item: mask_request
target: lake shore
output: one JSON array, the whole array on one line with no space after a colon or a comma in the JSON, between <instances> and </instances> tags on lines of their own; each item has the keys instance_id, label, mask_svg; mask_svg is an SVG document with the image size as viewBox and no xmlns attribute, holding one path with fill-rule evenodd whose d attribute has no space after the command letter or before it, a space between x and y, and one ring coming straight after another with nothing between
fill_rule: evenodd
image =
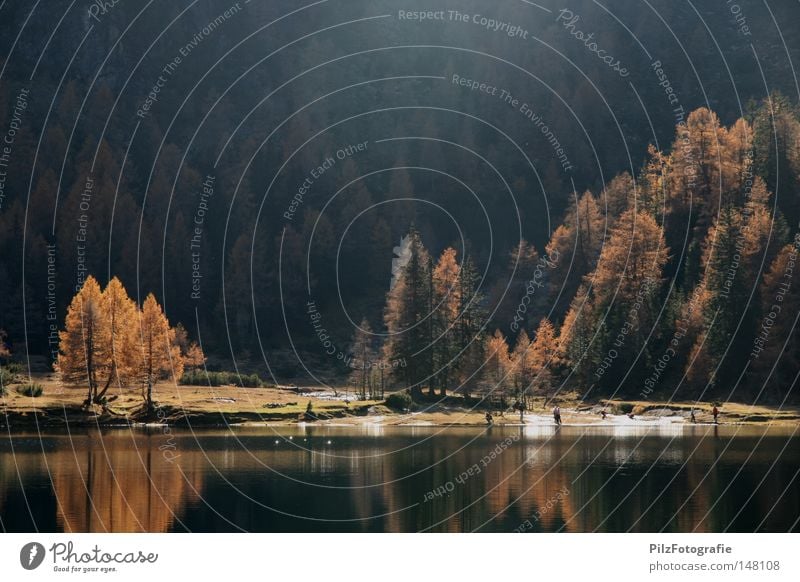
<instances>
[{"instance_id":1,"label":"lake shore","mask_svg":"<svg viewBox=\"0 0 800 582\"><path fill-rule=\"evenodd\" d=\"M353 395L322 388L289 386L257 388L193 386L179 386L163 383L154 388L155 408L149 412L144 409L141 395L138 390L111 391L108 406L84 409L85 388L62 387L53 375L35 379L44 386L44 394L36 398L21 395L10 386L0 401L0 424L11 429L38 427L160 425L183 426L214 426L312 423L338 425L435 426L486 426L486 407L468 406L458 397L416 403L411 411L392 410L381 400L357 401ZM534 399L532 409L526 411L523 418L515 411L493 411L493 424L498 425L554 425L550 410L554 402L560 404L563 425L644 425L658 422L691 426L690 411L694 409L697 424L712 424L712 403L615 400L582 401L574 394L564 394L546 402L541 398ZM720 424L737 424L800 425L800 410L797 406L775 407L728 402L720 406ZM608 414L605 420L600 414L604 408Z\"/></svg>"}]
</instances>

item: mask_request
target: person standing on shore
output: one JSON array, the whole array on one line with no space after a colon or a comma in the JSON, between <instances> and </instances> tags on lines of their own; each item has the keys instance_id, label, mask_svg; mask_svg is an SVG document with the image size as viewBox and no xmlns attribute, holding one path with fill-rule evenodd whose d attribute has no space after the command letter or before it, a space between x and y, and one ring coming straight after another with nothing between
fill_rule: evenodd
<instances>
[{"instance_id":1,"label":"person standing on shore","mask_svg":"<svg viewBox=\"0 0 800 582\"><path fill-rule=\"evenodd\" d=\"M562 424L560 411L560 408L557 404L553 409L553 414L556 425L560 425Z\"/></svg>"},{"instance_id":2,"label":"person standing on shore","mask_svg":"<svg viewBox=\"0 0 800 582\"><path fill-rule=\"evenodd\" d=\"M714 421L714 424L718 424L718 419L719 411L716 405L714 405L712 409L712 413Z\"/></svg>"}]
</instances>

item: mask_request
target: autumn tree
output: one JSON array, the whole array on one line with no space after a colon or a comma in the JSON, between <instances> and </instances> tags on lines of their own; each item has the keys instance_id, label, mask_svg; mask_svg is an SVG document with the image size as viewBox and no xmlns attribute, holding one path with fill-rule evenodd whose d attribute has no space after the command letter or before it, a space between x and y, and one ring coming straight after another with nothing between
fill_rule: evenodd
<instances>
[{"instance_id":1,"label":"autumn tree","mask_svg":"<svg viewBox=\"0 0 800 582\"><path fill-rule=\"evenodd\" d=\"M547 268L553 272L549 278L548 291L551 302L555 305L553 311L558 315L562 314L582 283L583 277L595 268L605 237L607 225L605 217L596 199L590 192L586 192L568 212L563 223L555 229L545 250L548 263Z\"/></svg>"},{"instance_id":2,"label":"autumn tree","mask_svg":"<svg viewBox=\"0 0 800 582\"><path fill-rule=\"evenodd\" d=\"M498 394L505 399L511 368L511 361L509 353L509 348L505 338L499 330L496 330L493 335L489 339L486 346L486 357L484 365L482 381L482 391L485 397L489 397Z\"/></svg>"},{"instance_id":3,"label":"autumn tree","mask_svg":"<svg viewBox=\"0 0 800 582\"><path fill-rule=\"evenodd\" d=\"M659 330L657 323L661 306L660 297L664 267L668 259L662 229L651 215L631 209L625 212L615 225L601 254L595 274L586 278L593 283L592 292L596 309L594 314L601 319L593 326L599 331L596 338L600 359L609 361L609 365L597 370L593 379L601 388L616 389L622 380L635 383L641 370L647 367L654 358Z\"/></svg>"},{"instance_id":4,"label":"autumn tree","mask_svg":"<svg viewBox=\"0 0 800 582\"><path fill-rule=\"evenodd\" d=\"M183 371L183 364L179 349L174 340L175 332L170 326L165 314L152 293L145 298L139 318L138 333L138 343L137 374L144 387L144 398L146 409L153 410L152 388L158 380L171 377L180 378Z\"/></svg>"},{"instance_id":5,"label":"autumn tree","mask_svg":"<svg viewBox=\"0 0 800 582\"><path fill-rule=\"evenodd\" d=\"M68 308L65 320L65 329L59 333L59 352L55 367L62 381L67 384L88 384L88 389L86 403L87 407L96 401L100 382L108 375L111 369L112 355L108 321L100 287L94 277L88 275L79 291L73 298Z\"/></svg>"},{"instance_id":6,"label":"autumn tree","mask_svg":"<svg viewBox=\"0 0 800 582\"><path fill-rule=\"evenodd\" d=\"M532 379L529 387L531 392L547 395L552 387L557 370L560 364L560 357L559 344L553 324L546 318L542 318L530 347L530 363L532 371Z\"/></svg>"},{"instance_id":7,"label":"autumn tree","mask_svg":"<svg viewBox=\"0 0 800 582\"><path fill-rule=\"evenodd\" d=\"M118 387L126 386L135 374L136 363L135 358L135 324L138 313L138 309L135 303L129 296L118 278L114 276L103 291L101 304L104 315L104 321L107 328L104 335L109 341L108 347L110 360L106 377L103 387L97 394L96 400L101 402L113 381Z\"/></svg>"},{"instance_id":8,"label":"autumn tree","mask_svg":"<svg viewBox=\"0 0 800 582\"><path fill-rule=\"evenodd\" d=\"M174 342L179 350L183 364L184 370L195 370L204 367L207 358L198 343L189 339L188 332L181 322L174 327Z\"/></svg>"}]
</instances>

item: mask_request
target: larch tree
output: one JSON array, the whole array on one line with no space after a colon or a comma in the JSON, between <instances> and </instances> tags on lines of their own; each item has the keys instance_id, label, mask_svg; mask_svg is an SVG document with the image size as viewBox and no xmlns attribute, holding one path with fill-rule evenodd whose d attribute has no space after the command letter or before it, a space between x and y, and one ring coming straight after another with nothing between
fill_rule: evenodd
<instances>
[{"instance_id":1,"label":"larch tree","mask_svg":"<svg viewBox=\"0 0 800 582\"><path fill-rule=\"evenodd\" d=\"M605 213L611 226L629 207L642 208L643 204L642 194L638 190L631 175L626 171L614 177L604 189L599 202L601 209L605 207Z\"/></svg>"},{"instance_id":2,"label":"larch tree","mask_svg":"<svg viewBox=\"0 0 800 582\"><path fill-rule=\"evenodd\" d=\"M555 306L553 312L559 315L565 312L570 300L574 297L584 277L595 268L605 238L607 226L606 218L597 201L588 190L567 213L564 223L556 228L547 244L545 253L548 263L548 293Z\"/></svg>"},{"instance_id":3,"label":"larch tree","mask_svg":"<svg viewBox=\"0 0 800 582\"><path fill-rule=\"evenodd\" d=\"M198 343L189 339L188 332L181 322L174 327L174 343L179 349L181 357L183 362L184 370L195 370L204 367L207 358Z\"/></svg>"},{"instance_id":4,"label":"larch tree","mask_svg":"<svg viewBox=\"0 0 800 582\"><path fill-rule=\"evenodd\" d=\"M175 345L174 338L175 332L171 327L160 305L151 292L144 301L139 319L138 333L138 375L144 386L144 398L146 409L153 410L152 390L154 385L158 380L171 377L180 378L183 371L183 365L179 347Z\"/></svg>"},{"instance_id":5,"label":"larch tree","mask_svg":"<svg viewBox=\"0 0 800 582\"><path fill-rule=\"evenodd\" d=\"M55 367L62 381L67 384L85 384L89 387L85 404L89 406L96 401L99 383L108 375L111 369L111 344L107 316L103 303L103 298L99 284L92 276L88 276L79 291L73 298L67 310L65 321L65 329L59 333L59 352Z\"/></svg>"},{"instance_id":6,"label":"larch tree","mask_svg":"<svg viewBox=\"0 0 800 582\"><path fill-rule=\"evenodd\" d=\"M499 393L503 398L505 397L506 387L510 381L509 374L511 370L511 360L509 354L509 347L503 334L497 329L488 341L486 347L486 358L483 371L483 389L484 395L490 397Z\"/></svg>"},{"instance_id":7,"label":"larch tree","mask_svg":"<svg viewBox=\"0 0 800 582\"><path fill-rule=\"evenodd\" d=\"M101 402L112 383L120 387L127 385L135 374L136 363L135 358L135 325L138 313L138 309L135 303L129 296L118 278L114 277L107 285L102 294L102 308L104 312L104 320L107 327L106 336L109 342L110 357L110 364L103 387L96 395L96 400Z\"/></svg>"},{"instance_id":8,"label":"larch tree","mask_svg":"<svg viewBox=\"0 0 800 582\"><path fill-rule=\"evenodd\" d=\"M538 327L530 349L531 358L532 378L530 386L533 393L549 394L553 381L556 374L554 372L560 364L559 345L554 326L549 319L543 318Z\"/></svg>"},{"instance_id":9,"label":"larch tree","mask_svg":"<svg viewBox=\"0 0 800 582\"><path fill-rule=\"evenodd\" d=\"M596 341L600 357L609 364L595 371L595 379L601 387L616 388L623 379L634 385L640 372L649 366L660 330L656 326L661 305L659 301L664 267L669 257L661 228L651 215L631 209L625 212L613 228L608 241L604 247L594 274L589 279L593 281L593 293L598 316L602 318Z\"/></svg>"}]
</instances>

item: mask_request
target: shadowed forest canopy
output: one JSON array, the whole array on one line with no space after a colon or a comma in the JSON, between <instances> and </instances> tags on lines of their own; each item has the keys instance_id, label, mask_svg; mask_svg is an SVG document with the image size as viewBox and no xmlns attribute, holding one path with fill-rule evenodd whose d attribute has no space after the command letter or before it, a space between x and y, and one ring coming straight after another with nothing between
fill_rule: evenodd
<instances>
[{"instance_id":1,"label":"shadowed forest canopy","mask_svg":"<svg viewBox=\"0 0 800 582\"><path fill-rule=\"evenodd\" d=\"M163 344L173 344L178 321L184 342L200 341L211 369L236 368L281 381L351 382L365 398L396 386L431 395L486 393L500 387L509 400L569 388L593 396L661 393L688 398L739 395L779 402L792 395L797 374L798 228L800 221L800 95L788 63L798 58L800 28L775 26L775 22L800 22L800 4L776 3L771 12L742 0L747 32L722 1L694 6L665 0L638 4L576 0L566 12L521 2L465 2L429 21L406 15L431 8L422 2L326 2L308 9L286 0L260 3L201 2L179 19L187 0L145 9L136 3L119 3L103 12L70 11L52 35L59 11L31 19L23 43L13 41L32 7L21 1L0 7L3 71L0 83L0 155L0 329L7 334L0 350L49 368L58 355L59 332L79 350L78 318L96 320L106 339L93 348L106 366L90 382L91 398L124 377L156 376L107 352L140 307ZM79 375L82 362L62 358L62 373ZM82 288L90 308L74 302ZM168 350L156 366L167 369Z\"/></svg>"}]
</instances>

